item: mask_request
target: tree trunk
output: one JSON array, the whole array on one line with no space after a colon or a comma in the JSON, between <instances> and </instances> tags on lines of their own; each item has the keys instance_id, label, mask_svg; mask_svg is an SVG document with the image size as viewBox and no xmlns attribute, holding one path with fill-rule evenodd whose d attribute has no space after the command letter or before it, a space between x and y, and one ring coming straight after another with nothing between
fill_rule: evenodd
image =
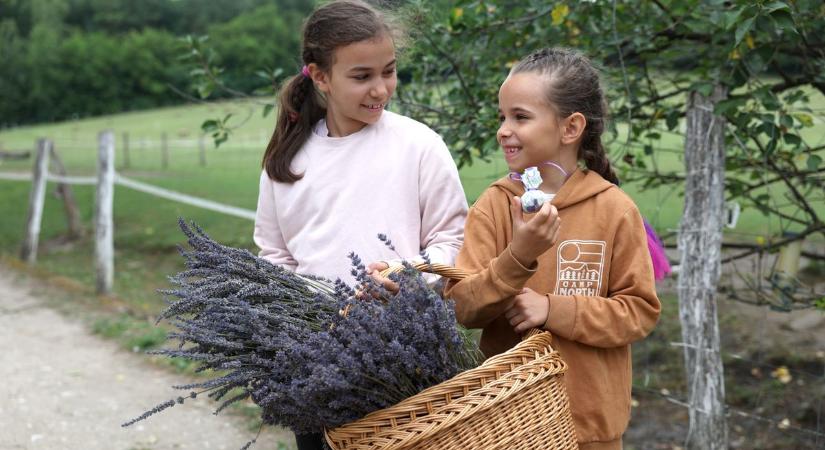
<instances>
[{"instance_id":1,"label":"tree trunk","mask_svg":"<svg viewBox=\"0 0 825 450\"><path fill-rule=\"evenodd\" d=\"M688 450L723 450L728 448L728 436L726 418L724 375L721 357L716 302L717 286L720 274L722 234L724 222L724 182L725 158L724 141L725 119L713 114L714 105L726 96L726 90L718 85L709 98L693 91L688 104L685 155L686 181L684 211L679 230L678 241L681 257L678 282L679 312L684 343L684 353L687 381L690 424L686 444Z\"/></svg>"}]
</instances>

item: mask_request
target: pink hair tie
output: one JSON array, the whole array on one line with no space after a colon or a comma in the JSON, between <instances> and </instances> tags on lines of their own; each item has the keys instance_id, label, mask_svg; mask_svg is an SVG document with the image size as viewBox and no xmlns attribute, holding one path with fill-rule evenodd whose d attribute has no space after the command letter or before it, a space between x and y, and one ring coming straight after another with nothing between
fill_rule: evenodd
<instances>
[{"instance_id":1,"label":"pink hair tie","mask_svg":"<svg viewBox=\"0 0 825 450\"><path fill-rule=\"evenodd\" d=\"M310 78L310 73L307 65L304 65L301 70L301 73L304 77L309 78Z\"/></svg>"}]
</instances>

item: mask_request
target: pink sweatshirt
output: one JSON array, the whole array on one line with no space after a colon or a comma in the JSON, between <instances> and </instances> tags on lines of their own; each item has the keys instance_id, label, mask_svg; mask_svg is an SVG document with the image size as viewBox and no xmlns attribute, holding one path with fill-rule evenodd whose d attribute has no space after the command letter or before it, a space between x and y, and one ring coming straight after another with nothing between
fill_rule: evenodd
<instances>
[{"instance_id":1,"label":"pink sweatshirt","mask_svg":"<svg viewBox=\"0 0 825 450\"><path fill-rule=\"evenodd\" d=\"M463 228L468 208L455 163L440 136L423 124L386 110L379 121L345 137L328 137L325 121L320 121L309 139L293 160L292 171L303 175L302 179L292 184L271 181L264 170L261 175L254 236L261 257L302 274L319 275L333 280L339 278L352 285L354 281L348 254L355 251L365 263L403 259L419 259L419 252L425 249L431 261L452 265L463 240ZM392 251L377 238L377 234L386 234L396 249Z\"/></svg>"}]
</instances>

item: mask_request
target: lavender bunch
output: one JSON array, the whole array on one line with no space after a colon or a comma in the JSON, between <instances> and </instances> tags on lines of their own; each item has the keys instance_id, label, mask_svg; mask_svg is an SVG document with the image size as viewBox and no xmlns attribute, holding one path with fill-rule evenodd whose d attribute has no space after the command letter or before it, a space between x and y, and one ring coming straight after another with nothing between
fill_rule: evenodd
<instances>
[{"instance_id":1,"label":"lavender bunch","mask_svg":"<svg viewBox=\"0 0 825 450\"><path fill-rule=\"evenodd\" d=\"M479 364L483 358L477 347L457 326L453 305L434 292L415 269L407 265L402 272L391 277L401 286L397 295L391 295L371 280L357 255L350 255L360 291L370 294L356 299L356 291L342 282L295 274L242 250L217 244L196 226L179 223L192 249L180 249L188 268L169 279L178 287L162 291L173 299L157 320L168 319L177 329L168 336L179 344L153 353L196 361L199 371L207 371L214 378L174 388L191 391L188 399L206 393L220 402L216 413L232 403L250 398L261 407L263 423L285 426L300 434L338 426L391 405ZM186 400L182 397L165 402L123 425L129 425Z\"/></svg>"},{"instance_id":2,"label":"lavender bunch","mask_svg":"<svg viewBox=\"0 0 825 450\"><path fill-rule=\"evenodd\" d=\"M179 219L178 224L188 240L191 251L179 246L179 251L184 258L187 269L169 278L178 288L159 291L167 296L176 297L160 315L158 321L201 311L207 306L222 300L244 300L256 305L263 305L272 312L290 320L297 325L316 327L327 315L338 313L330 308L340 296L349 294L348 288L341 282L331 282L322 278L297 274L256 256L247 250L224 246L214 241L197 225L188 226L184 220ZM322 309L313 309L306 302L306 298L320 296L318 306Z\"/></svg>"},{"instance_id":3,"label":"lavender bunch","mask_svg":"<svg viewBox=\"0 0 825 450\"><path fill-rule=\"evenodd\" d=\"M409 266L393 278L400 284L400 291L386 302L370 298L352 304L347 314L334 317L327 330L312 334L307 341L297 343L291 349L290 369L305 376L292 378L287 385L277 385L281 380L268 379L259 386L259 390L277 394L270 398L253 392L253 397L264 409L265 421L281 423L298 432L316 432L323 428L333 428L360 418L369 413L395 404L480 363L482 355L473 344L469 344L457 327L453 305L432 291L417 271ZM284 408L283 401L296 403L299 407Z\"/></svg>"}]
</instances>

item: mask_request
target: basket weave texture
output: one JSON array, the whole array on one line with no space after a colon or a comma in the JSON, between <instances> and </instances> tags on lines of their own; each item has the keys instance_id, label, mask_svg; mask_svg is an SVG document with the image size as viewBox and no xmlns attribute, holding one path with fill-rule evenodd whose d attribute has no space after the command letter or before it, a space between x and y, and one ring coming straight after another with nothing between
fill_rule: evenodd
<instances>
[{"instance_id":1,"label":"basket weave texture","mask_svg":"<svg viewBox=\"0 0 825 450\"><path fill-rule=\"evenodd\" d=\"M333 429L325 430L326 441L333 450L563 450L578 448L569 402L563 377L568 367L551 345L551 333L533 329L513 349L488 359L479 367L460 373L451 379L429 388L395 405L372 413L358 420ZM465 273L449 266L422 264L417 269L456 279L467 277Z\"/></svg>"}]
</instances>

